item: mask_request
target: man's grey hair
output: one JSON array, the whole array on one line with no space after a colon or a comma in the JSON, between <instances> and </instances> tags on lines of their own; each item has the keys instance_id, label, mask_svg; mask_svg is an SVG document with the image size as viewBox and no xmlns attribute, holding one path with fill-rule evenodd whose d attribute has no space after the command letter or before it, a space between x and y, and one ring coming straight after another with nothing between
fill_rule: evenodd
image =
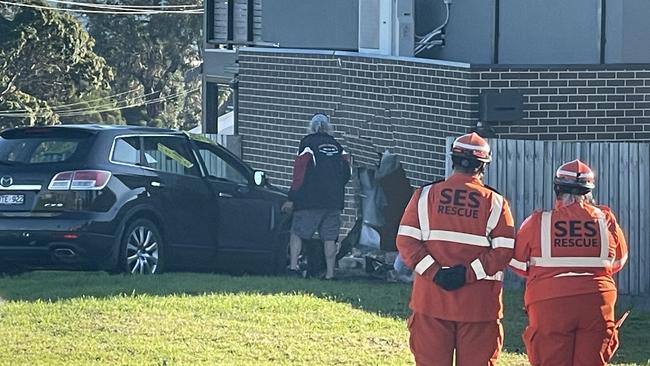
<instances>
[{"instance_id":1,"label":"man's grey hair","mask_svg":"<svg viewBox=\"0 0 650 366\"><path fill-rule=\"evenodd\" d=\"M319 133L317 132L323 133L332 134L333 130L330 120L328 116L322 113L316 113L311 119L309 127L309 133Z\"/></svg>"}]
</instances>

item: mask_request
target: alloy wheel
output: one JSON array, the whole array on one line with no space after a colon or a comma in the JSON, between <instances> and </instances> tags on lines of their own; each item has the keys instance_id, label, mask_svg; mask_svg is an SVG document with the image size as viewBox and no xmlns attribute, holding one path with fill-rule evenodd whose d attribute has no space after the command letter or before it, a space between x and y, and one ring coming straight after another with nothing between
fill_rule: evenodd
<instances>
[{"instance_id":1,"label":"alloy wheel","mask_svg":"<svg viewBox=\"0 0 650 366\"><path fill-rule=\"evenodd\" d=\"M152 274L156 273L158 268L159 248L159 239L156 233L148 227L144 225L140 225L133 228L128 237L126 245L126 258L127 270L133 274Z\"/></svg>"}]
</instances>

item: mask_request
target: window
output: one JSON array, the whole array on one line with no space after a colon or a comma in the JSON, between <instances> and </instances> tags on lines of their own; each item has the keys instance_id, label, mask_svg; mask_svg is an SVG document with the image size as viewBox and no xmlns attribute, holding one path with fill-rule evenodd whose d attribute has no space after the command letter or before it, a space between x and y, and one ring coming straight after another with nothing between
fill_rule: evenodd
<instances>
[{"instance_id":1,"label":"window","mask_svg":"<svg viewBox=\"0 0 650 366\"><path fill-rule=\"evenodd\" d=\"M37 139L31 138L29 139L13 139L3 140L2 149L0 149L0 159L4 161L27 164L53 163L66 161L76 152L80 141L71 139Z\"/></svg>"},{"instance_id":2,"label":"window","mask_svg":"<svg viewBox=\"0 0 650 366\"><path fill-rule=\"evenodd\" d=\"M199 170L197 166L190 150L186 139L182 137L168 136L145 136L143 149L145 157L145 164L149 167L162 172L184 175L200 176Z\"/></svg>"},{"instance_id":3,"label":"window","mask_svg":"<svg viewBox=\"0 0 650 366\"><path fill-rule=\"evenodd\" d=\"M112 161L136 165L140 163L140 154L139 150L140 146L140 137L126 137L116 139L113 152Z\"/></svg>"},{"instance_id":4,"label":"window","mask_svg":"<svg viewBox=\"0 0 650 366\"><path fill-rule=\"evenodd\" d=\"M205 99L207 102L205 109L206 123L206 128L203 132L212 134L231 135L236 134L237 130L234 118L237 94L237 88L226 84L219 84L207 82L206 87Z\"/></svg>"},{"instance_id":5,"label":"window","mask_svg":"<svg viewBox=\"0 0 650 366\"><path fill-rule=\"evenodd\" d=\"M200 142L196 144L199 148L199 152L206 166L207 172L210 178L230 181L239 184L249 184L248 180L245 175L232 164L225 160L220 156L217 148L205 143Z\"/></svg>"}]
</instances>

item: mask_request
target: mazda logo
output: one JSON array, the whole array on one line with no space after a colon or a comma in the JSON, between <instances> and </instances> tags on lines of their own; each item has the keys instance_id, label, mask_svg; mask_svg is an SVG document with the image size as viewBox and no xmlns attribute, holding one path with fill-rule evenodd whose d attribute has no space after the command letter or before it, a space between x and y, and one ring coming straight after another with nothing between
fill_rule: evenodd
<instances>
[{"instance_id":1,"label":"mazda logo","mask_svg":"<svg viewBox=\"0 0 650 366\"><path fill-rule=\"evenodd\" d=\"M4 176L0 178L0 185L4 187L8 187L12 185L13 184L13 180L12 177L8 176Z\"/></svg>"}]
</instances>

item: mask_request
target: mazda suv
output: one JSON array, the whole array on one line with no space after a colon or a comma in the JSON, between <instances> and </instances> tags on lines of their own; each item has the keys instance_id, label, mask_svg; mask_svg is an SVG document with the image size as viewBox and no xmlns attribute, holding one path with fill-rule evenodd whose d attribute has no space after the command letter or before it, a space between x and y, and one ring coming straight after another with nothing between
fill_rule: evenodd
<instances>
[{"instance_id":1,"label":"mazda suv","mask_svg":"<svg viewBox=\"0 0 650 366\"><path fill-rule=\"evenodd\" d=\"M0 270L17 266L29 268L81 268L145 274L157 273L169 269L275 273L286 266L289 218L279 210L287 195L268 183L263 172L254 170L225 148L207 138L167 129L127 126L77 125L7 129L0 133Z\"/></svg>"}]
</instances>

